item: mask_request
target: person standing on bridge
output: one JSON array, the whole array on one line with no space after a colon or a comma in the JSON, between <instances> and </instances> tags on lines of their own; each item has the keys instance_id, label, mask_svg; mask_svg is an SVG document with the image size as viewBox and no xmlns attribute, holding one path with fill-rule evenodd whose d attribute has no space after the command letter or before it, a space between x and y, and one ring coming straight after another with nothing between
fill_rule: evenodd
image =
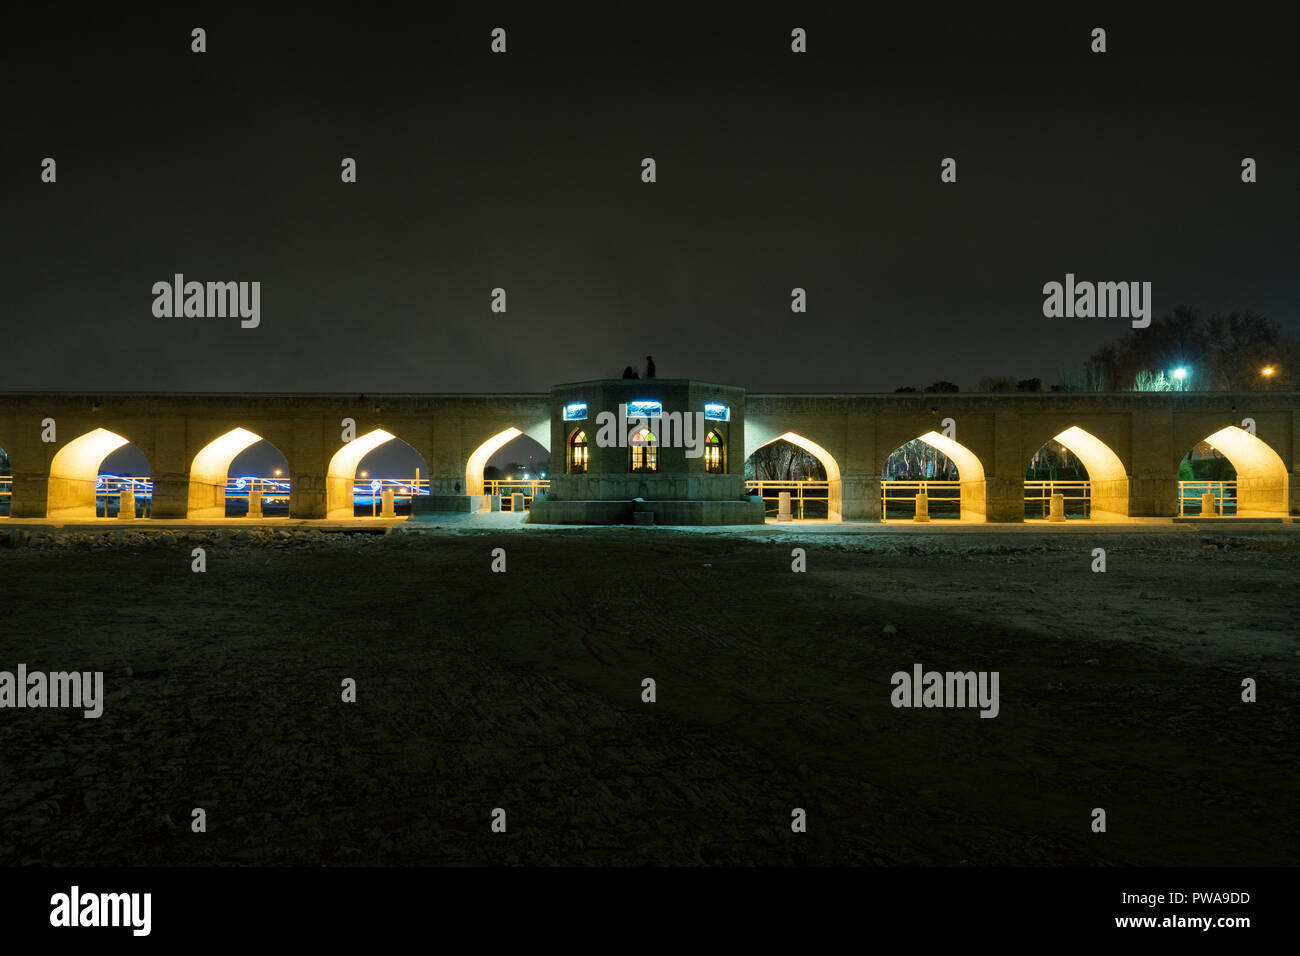
<instances>
[{"instance_id":1,"label":"person standing on bridge","mask_svg":"<svg viewBox=\"0 0 1300 956\"><path fill-rule=\"evenodd\" d=\"M655 378L656 370L655 364L652 356L646 355L646 363L645 378L650 379Z\"/></svg>"}]
</instances>

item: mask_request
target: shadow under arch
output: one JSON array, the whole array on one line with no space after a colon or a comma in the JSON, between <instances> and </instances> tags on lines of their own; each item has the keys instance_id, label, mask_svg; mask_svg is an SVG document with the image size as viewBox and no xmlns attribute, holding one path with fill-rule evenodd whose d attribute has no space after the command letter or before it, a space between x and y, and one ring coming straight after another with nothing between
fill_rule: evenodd
<instances>
[{"instance_id":1,"label":"shadow under arch","mask_svg":"<svg viewBox=\"0 0 1300 956\"><path fill-rule=\"evenodd\" d=\"M130 443L129 439L107 429L99 427L72 440L57 452L51 462L47 488L46 517L67 519L96 518L96 498L98 470L110 453Z\"/></svg>"},{"instance_id":2,"label":"shadow under arch","mask_svg":"<svg viewBox=\"0 0 1300 956\"><path fill-rule=\"evenodd\" d=\"M226 488L232 463L245 450L264 439L260 435L241 427L237 427L212 440L197 453L190 467L186 517L208 519L226 517Z\"/></svg>"},{"instance_id":3,"label":"shadow under arch","mask_svg":"<svg viewBox=\"0 0 1300 956\"><path fill-rule=\"evenodd\" d=\"M777 435L748 450L746 460L760 449L778 441L785 441L803 449L816 458L825 470L828 484L828 521L842 521L842 481L840 467L832 454L819 444L792 431L783 434Z\"/></svg>"},{"instance_id":4,"label":"shadow under arch","mask_svg":"<svg viewBox=\"0 0 1300 956\"><path fill-rule=\"evenodd\" d=\"M1130 510L1130 478L1121 459L1105 442L1078 426L1070 426L1052 437L1075 456L1086 470L1090 493L1090 515L1092 519L1104 520L1117 517L1128 517Z\"/></svg>"},{"instance_id":5,"label":"shadow under arch","mask_svg":"<svg viewBox=\"0 0 1300 956\"><path fill-rule=\"evenodd\" d=\"M1229 425L1207 436L1203 440L1221 452L1237 472L1237 512L1238 517L1287 515L1289 511L1289 475L1284 461L1267 443L1238 426Z\"/></svg>"}]
</instances>

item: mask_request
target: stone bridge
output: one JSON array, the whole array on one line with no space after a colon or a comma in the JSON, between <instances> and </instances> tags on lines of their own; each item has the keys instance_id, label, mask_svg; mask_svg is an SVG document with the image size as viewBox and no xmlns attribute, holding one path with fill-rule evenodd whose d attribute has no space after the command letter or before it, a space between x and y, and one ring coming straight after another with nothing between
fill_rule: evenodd
<instances>
[{"instance_id":1,"label":"stone bridge","mask_svg":"<svg viewBox=\"0 0 1300 956\"><path fill-rule=\"evenodd\" d=\"M1094 516L1171 516L1178 513L1178 464L1196 443L1207 439L1237 468L1239 515L1283 516L1300 513L1296 452L1300 442L1300 392L1261 391L1228 393L918 394L749 394L733 404L729 437L745 454L730 457L728 472L743 471L743 460L764 444L783 438L808 449L822 462L831 485L831 519L871 520L880 518L881 473L888 455L908 441L922 437L958 465L964 520L1023 521L1025 468L1036 451L1054 437L1077 455L1090 475ZM495 451L522 433L551 450L553 474L564 473L566 451L553 440L566 432L555 394L290 394L0 393L0 447L8 452L13 473L12 516L63 519L94 517L97 469L109 453L129 440L148 458L154 485L153 518L217 517L224 514L224 488L230 464L240 451L262 438L276 446L289 462L292 518L352 517L352 480L363 455L396 436L424 457L433 495L481 495L483 466ZM643 390L652 398L658 380L645 380ZM581 384L556 387L571 395Z\"/></svg>"}]
</instances>

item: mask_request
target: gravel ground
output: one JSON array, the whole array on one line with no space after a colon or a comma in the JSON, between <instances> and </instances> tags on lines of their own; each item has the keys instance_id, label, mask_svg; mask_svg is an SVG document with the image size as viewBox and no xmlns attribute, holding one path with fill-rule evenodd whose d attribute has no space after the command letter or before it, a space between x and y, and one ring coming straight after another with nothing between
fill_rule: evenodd
<instances>
[{"instance_id":1,"label":"gravel ground","mask_svg":"<svg viewBox=\"0 0 1300 956\"><path fill-rule=\"evenodd\" d=\"M1300 696L1300 536L1285 534L946 535L936 534L685 534L666 529L481 529L422 525L379 535L286 531L6 532L0 546L0 670L104 670L106 703L98 721L64 710L0 709L0 865L201 864L1294 865L1300 853L1297 700ZM890 675L919 662L932 669L999 672L1000 711L892 708ZM807 548L808 572L791 573L791 548ZM1240 701L1244 677L1258 681L1258 703ZM192 548L207 549L207 572L190 571ZM1106 547L1107 573L1092 573L1093 547ZM491 573L492 549L506 549L507 573ZM207 811L207 833L191 832L192 808ZM807 833L790 832L794 807L807 811ZM641 702L643 677L657 681L657 703ZM357 680L357 703L341 702L341 681ZM1107 810L1107 832L1090 831L1095 807ZM507 832L492 833L491 812L506 809Z\"/></svg>"}]
</instances>

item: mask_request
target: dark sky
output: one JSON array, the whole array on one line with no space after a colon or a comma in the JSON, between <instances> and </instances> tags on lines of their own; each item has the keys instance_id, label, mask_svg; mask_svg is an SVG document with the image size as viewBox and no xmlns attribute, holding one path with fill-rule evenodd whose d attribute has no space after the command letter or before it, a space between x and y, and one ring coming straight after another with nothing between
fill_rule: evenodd
<instances>
[{"instance_id":1,"label":"dark sky","mask_svg":"<svg viewBox=\"0 0 1300 956\"><path fill-rule=\"evenodd\" d=\"M892 15L836 3L635 4L336 6L238 14L227 4L137 12L117 5L89 18L57 8L9 16L3 35L2 167L5 389L240 391L540 391L552 384L611 375L653 352L661 375L736 383L755 391L885 391L947 378L967 388L987 374L1050 380L1128 328L1124 319L1044 319L1041 286L1065 277L1153 282L1156 315L1183 303L1211 310L1257 309L1300 335L1298 71L1289 31L1244 7L1203 14L1188 5L1145 21L1103 8L1018 15L918 4ZM234 319L154 318L152 284L179 272L191 279L261 281L261 328L243 331ZM809 314L790 315L790 288L808 289ZM1091 27L1106 26L1110 53L1089 53ZM508 54L488 52L492 27L508 29ZM1240 183L1241 157L1258 159L1260 182ZM189 53L191 27L208 29L208 53ZM342 157L358 159L358 184L338 181ZM792 27L808 29L809 53L789 52ZM940 184L939 161L957 158L958 183ZM39 183L43 157L58 160L58 184ZM489 312L490 289L506 288L509 312ZM657 159L658 183L640 182L642 157Z\"/></svg>"}]
</instances>

